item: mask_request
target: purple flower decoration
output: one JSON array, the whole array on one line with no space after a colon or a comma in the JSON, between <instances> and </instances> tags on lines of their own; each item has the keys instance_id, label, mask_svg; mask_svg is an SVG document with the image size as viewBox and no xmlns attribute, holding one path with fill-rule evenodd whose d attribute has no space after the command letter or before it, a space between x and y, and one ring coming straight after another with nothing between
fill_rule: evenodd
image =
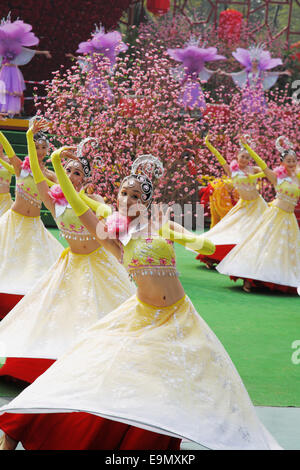
<instances>
[{"instance_id":1,"label":"purple flower decoration","mask_svg":"<svg viewBox=\"0 0 300 470\"><path fill-rule=\"evenodd\" d=\"M126 44L122 41L122 37L120 33L116 31L105 33L103 28L97 28L95 32L92 35L92 39L85 42L80 43L78 47L77 52L81 54L87 54L91 56L96 55L101 58L105 58L109 60L111 69L111 72L115 64L117 55L121 52L125 52L128 48ZM88 86L88 94L97 97L106 97L108 101L112 101L113 97L112 91L106 79L97 74L97 60L93 61L91 67L94 71ZM90 70L88 65L83 62L83 66L87 72Z\"/></svg>"},{"instance_id":2,"label":"purple flower decoration","mask_svg":"<svg viewBox=\"0 0 300 470\"><path fill-rule=\"evenodd\" d=\"M251 71L252 67L253 61L257 61L258 65L258 69L262 71L265 70L269 70L279 65L282 65L282 60L279 58L272 59L269 51L264 50L263 46L258 46L254 47L250 47L249 49L238 48L235 52L232 53L233 57L245 67L247 71Z\"/></svg>"},{"instance_id":3,"label":"purple flower decoration","mask_svg":"<svg viewBox=\"0 0 300 470\"><path fill-rule=\"evenodd\" d=\"M185 48L169 49L167 51L170 57L176 61L181 63L181 67L183 70L183 78L181 82L183 86L182 93L179 99L179 103L186 108L193 108L197 107L204 108L206 107L205 99L200 85L198 82L198 77L203 81L207 81L214 72L205 68L205 63L223 59L225 59L224 56L217 54L217 50L215 47L201 48L194 44L196 42L192 40Z\"/></svg>"},{"instance_id":4,"label":"purple flower decoration","mask_svg":"<svg viewBox=\"0 0 300 470\"><path fill-rule=\"evenodd\" d=\"M127 50L128 48L126 44L122 41L122 37L120 33L116 31L106 33L102 30L93 34L91 39L85 42L80 43L77 52L83 54L101 54L105 57L109 59L111 66L115 65L116 58L119 53Z\"/></svg>"},{"instance_id":5,"label":"purple flower decoration","mask_svg":"<svg viewBox=\"0 0 300 470\"><path fill-rule=\"evenodd\" d=\"M25 23L21 20L17 20L13 22L8 21L1 24L0 29L0 56L9 57L10 59L14 58L22 52L22 46L31 46L39 44L39 39L35 36L33 32L31 31L32 27L30 24Z\"/></svg>"}]
</instances>

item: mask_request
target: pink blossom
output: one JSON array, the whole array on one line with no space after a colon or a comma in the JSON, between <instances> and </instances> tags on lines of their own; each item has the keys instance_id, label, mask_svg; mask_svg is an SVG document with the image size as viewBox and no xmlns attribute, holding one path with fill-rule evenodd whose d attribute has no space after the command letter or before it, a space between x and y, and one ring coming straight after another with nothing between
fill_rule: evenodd
<instances>
[{"instance_id":1,"label":"pink blossom","mask_svg":"<svg viewBox=\"0 0 300 470\"><path fill-rule=\"evenodd\" d=\"M21 168L26 171L31 171L30 164L29 156L26 156L22 163Z\"/></svg>"},{"instance_id":2,"label":"pink blossom","mask_svg":"<svg viewBox=\"0 0 300 470\"><path fill-rule=\"evenodd\" d=\"M50 197L54 202L56 204L58 204L64 206L68 205L68 202L63 193L60 186L58 184L54 184L50 189L48 193Z\"/></svg>"},{"instance_id":3,"label":"pink blossom","mask_svg":"<svg viewBox=\"0 0 300 470\"><path fill-rule=\"evenodd\" d=\"M127 232L130 220L129 217L124 216L118 212L114 212L114 213L107 217L106 222L107 232L110 234L114 234L117 236L121 233Z\"/></svg>"},{"instance_id":4,"label":"pink blossom","mask_svg":"<svg viewBox=\"0 0 300 470\"><path fill-rule=\"evenodd\" d=\"M230 167L231 171L235 172L238 171L239 171L239 166L237 160L232 160L230 164Z\"/></svg>"},{"instance_id":5,"label":"pink blossom","mask_svg":"<svg viewBox=\"0 0 300 470\"><path fill-rule=\"evenodd\" d=\"M277 167L274 169L274 173L275 172L278 179L283 179L287 177L288 175L286 169L283 165L281 165Z\"/></svg>"}]
</instances>

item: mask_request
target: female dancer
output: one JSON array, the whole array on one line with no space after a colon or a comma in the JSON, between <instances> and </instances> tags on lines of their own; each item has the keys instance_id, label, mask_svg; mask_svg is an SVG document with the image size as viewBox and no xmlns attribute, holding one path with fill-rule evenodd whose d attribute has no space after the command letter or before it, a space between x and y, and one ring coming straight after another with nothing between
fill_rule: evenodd
<instances>
[{"instance_id":1,"label":"female dancer","mask_svg":"<svg viewBox=\"0 0 300 470\"><path fill-rule=\"evenodd\" d=\"M224 169L225 173L231 178L234 186L239 194L240 198L236 205L223 217L221 221L210 230L205 233L205 237L213 242L216 246L216 250L214 254L210 256L199 254L196 258L205 263L208 267L212 267L220 262L229 252L234 246L242 242L252 228L253 222L259 218L267 207L266 203L256 188L256 180L265 176L259 167L250 166L250 155L244 149L239 151L237 155L237 159L232 161L229 165L219 152L211 145L208 134L205 139L206 145L216 157Z\"/></svg>"},{"instance_id":2,"label":"female dancer","mask_svg":"<svg viewBox=\"0 0 300 470\"><path fill-rule=\"evenodd\" d=\"M9 210L13 203L10 192L10 186L12 175L14 174L14 170L13 166L8 163L8 159L4 156L3 149L2 145L0 143L0 159L6 162L5 168L0 162L0 217Z\"/></svg>"},{"instance_id":3,"label":"female dancer","mask_svg":"<svg viewBox=\"0 0 300 470\"><path fill-rule=\"evenodd\" d=\"M234 82L242 90L242 113L265 113L267 108L264 92L274 86L280 75L290 75L291 71L279 71L271 72L270 70L283 63L280 58L271 58L270 52L266 50L261 44L256 46L252 46L248 49L239 48L231 55L245 68L241 71L236 73L229 73L219 70L220 73L231 76Z\"/></svg>"},{"instance_id":4,"label":"female dancer","mask_svg":"<svg viewBox=\"0 0 300 470\"><path fill-rule=\"evenodd\" d=\"M0 427L5 433L2 439L2 449L13 449L20 440L26 449L178 449L181 438L185 437L212 449L273 449L280 448L258 419L241 379L222 345L199 315L186 295L176 273L175 251L171 239L197 251L212 252L214 245L202 236L195 236L179 225L168 220L159 209L154 212L159 225L151 225L147 212L153 193L153 186L148 174L139 173L139 164L156 163L157 159L146 156L137 159L130 175L123 180L118 197L119 212L131 218L128 233L116 239L111 237L105 226L82 201L63 172L58 151L53 156L55 169L63 191L78 217L99 240L120 259L136 279L137 295L130 298L84 333L76 344L31 385L6 406L0 408ZM72 433L66 431L72 425Z\"/></svg>"},{"instance_id":5,"label":"female dancer","mask_svg":"<svg viewBox=\"0 0 300 470\"><path fill-rule=\"evenodd\" d=\"M21 110L21 100L25 87L24 79L19 67L29 63L35 54L42 54L51 59L50 51L39 51L30 49L23 46L33 46L38 44L39 40L31 30L32 26L19 19L11 23L10 13L7 18L3 18L0 25L0 82L3 87L0 97L0 111L12 115L19 114Z\"/></svg>"},{"instance_id":6,"label":"female dancer","mask_svg":"<svg viewBox=\"0 0 300 470\"><path fill-rule=\"evenodd\" d=\"M113 255L100 245L87 231L65 199L58 185L52 186L50 192L45 176L41 170L33 138L45 125L45 120L36 121L27 132L28 147L33 178L42 201L52 214L59 228L65 236L69 246L55 263L30 291L0 323L0 342L5 349L6 363L0 370L0 375L11 376L30 383L65 352L83 331L122 303L135 292L135 286L130 281L126 271L118 262ZM68 160L65 169L76 190L80 191L88 179L90 172L88 161L81 158L81 161ZM110 213L110 208L104 204L96 204L104 217ZM93 207L95 202L83 193L82 197Z\"/></svg>"},{"instance_id":7,"label":"female dancer","mask_svg":"<svg viewBox=\"0 0 300 470\"><path fill-rule=\"evenodd\" d=\"M261 158L249 146L244 139L241 140L242 144L263 171L276 190L277 194L275 199L264 213L260 222L256 223L243 242L232 250L217 268L220 273L229 275L235 278L244 278L244 290L250 292L252 286L263 285L275 290L290 291L295 293L300 284L300 235L299 228L294 211L300 196L300 169L297 165L297 156L291 147L284 151L280 143L282 136L277 141L277 147L281 153L281 165L272 171Z\"/></svg>"},{"instance_id":8,"label":"female dancer","mask_svg":"<svg viewBox=\"0 0 300 470\"><path fill-rule=\"evenodd\" d=\"M16 156L13 149L4 135L0 131L0 142L14 170L16 178L16 192L15 200L12 206L0 219L0 251L1 255L0 274L0 316L3 317L32 287L43 275L57 259L63 250L62 246L45 227L40 218L40 211L42 202L39 197L36 185L33 179L28 157L23 161ZM49 185L53 184L56 179L54 174L44 167L43 160L47 152L48 144L45 136L37 135L35 143L43 174L48 178ZM0 162L3 166L7 165L5 161L0 158Z\"/></svg>"}]
</instances>

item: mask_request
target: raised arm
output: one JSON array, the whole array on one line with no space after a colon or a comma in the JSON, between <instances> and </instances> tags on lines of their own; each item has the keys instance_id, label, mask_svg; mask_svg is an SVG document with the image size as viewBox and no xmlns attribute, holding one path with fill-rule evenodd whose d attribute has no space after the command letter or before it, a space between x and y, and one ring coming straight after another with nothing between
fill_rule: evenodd
<instances>
[{"instance_id":1,"label":"raised arm","mask_svg":"<svg viewBox=\"0 0 300 470\"><path fill-rule=\"evenodd\" d=\"M26 134L27 144L30 163L30 167L33 175L34 181L36 183L38 191L42 201L47 208L52 214L54 217L54 204L53 200L49 197L49 188L55 183L46 178L41 170L37 155L36 148L34 140L34 133L38 132L42 124L35 121L32 127L29 128Z\"/></svg>"},{"instance_id":2,"label":"raised arm","mask_svg":"<svg viewBox=\"0 0 300 470\"><path fill-rule=\"evenodd\" d=\"M5 158L3 152L3 148L1 144L0 145L0 164L12 174L12 175L16 173L15 172L13 166L7 162L4 158Z\"/></svg>"},{"instance_id":3,"label":"raised arm","mask_svg":"<svg viewBox=\"0 0 300 470\"><path fill-rule=\"evenodd\" d=\"M68 177L61 163L61 156L63 152L65 157L74 158L74 156L71 152L72 147L62 147L52 153L51 158L56 175L61 188L67 200L80 220L87 229L97 240L101 244L119 259L121 259L121 250L118 243L114 240L107 237L105 230L105 224L98 219L106 215L111 208L88 197L89 206L87 202L87 199L76 191L72 183ZM96 209L96 215L92 210L89 205Z\"/></svg>"},{"instance_id":4,"label":"raised arm","mask_svg":"<svg viewBox=\"0 0 300 470\"><path fill-rule=\"evenodd\" d=\"M245 138L241 135L240 140L240 141L244 148L248 151L249 155L253 158L256 163L263 172L268 179L272 184L274 186L276 186L277 182L277 177L275 172L268 168L267 164L259 156L246 142ZM252 175L254 176L258 175L256 174L257 175Z\"/></svg>"},{"instance_id":5,"label":"raised arm","mask_svg":"<svg viewBox=\"0 0 300 470\"><path fill-rule=\"evenodd\" d=\"M3 147L4 150L11 163L14 170L15 175L18 177L20 174L21 170L22 160L17 157L11 145L3 133L0 130L0 142Z\"/></svg>"},{"instance_id":6,"label":"raised arm","mask_svg":"<svg viewBox=\"0 0 300 470\"><path fill-rule=\"evenodd\" d=\"M208 148L215 156L221 165L228 176L231 177L231 172L230 167L227 163L226 161L217 149L210 143L209 139L210 135L208 133L207 136L205 138L205 143Z\"/></svg>"},{"instance_id":7,"label":"raised arm","mask_svg":"<svg viewBox=\"0 0 300 470\"><path fill-rule=\"evenodd\" d=\"M173 241L182 245L186 248L195 252L207 255L212 255L215 251L215 246L212 242L201 235L196 235L191 232L187 230L181 225L170 220L169 219L169 215L172 210L173 209L169 207L165 214L163 213L162 204L159 204L152 207L152 215L154 215L155 220L158 225L158 234L162 237Z\"/></svg>"}]
</instances>

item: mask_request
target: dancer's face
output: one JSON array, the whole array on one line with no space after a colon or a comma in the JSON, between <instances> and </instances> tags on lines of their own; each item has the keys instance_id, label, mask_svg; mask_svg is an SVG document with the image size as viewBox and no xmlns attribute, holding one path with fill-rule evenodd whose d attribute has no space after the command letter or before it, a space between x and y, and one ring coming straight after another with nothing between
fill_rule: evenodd
<instances>
[{"instance_id":1,"label":"dancer's face","mask_svg":"<svg viewBox=\"0 0 300 470\"><path fill-rule=\"evenodd\" d=\"M238 154L237 160L240 168L244 168L248 166L250 162L251 156L246 152L243 151Z\"/></svg>"},{"instance_id":2,"label":"dancer's face","mask_svg":"<svg viewBox=\"0 0 300 470\"><path fill-rule=\"evenodd\" d=\"M35 145L37 153L38 160L41 162L46 156L47 155L48 147L47 143L44 141L40 141L42 142L35 142Z\"/></svg>"},{"instance_id":3,"label":"dancer's face","mask_svg":"<svg viewBox=\"0 0 300 470\"><path fill-rule=\"evenodd\" d=\"M84 175L82 166L80 162L75 161L71 161L71 163L67 164L66 169L65 169L67 174L73 185L76 190L77 191L81 191L80 190L84 184L85 180L85 176Z\"/></svg>"},{"instance_id":4,"label":"dancer's face","mask_svg":"<svg viewBox=\"0 0 300 470\"><path fill-rule=\"evenodd\" d=\"M290 153L286 155L282 163L288 172L292 173L296 170L297 164L297 160L296 156Z\"/></svg>"},{"instance_id":5,"label":"dancer's face","mask_svg":"<svg viewBox=\"0 0 300 470\"><path fill-rule=\"evenodd\" d=\"M117 206L120 214L134 218L137 217L146 210L146 206L142 203L141 199L142 193L140 185L137 181L129 180L130 181L125 181L122 185L118 195Z\"/></svg>"},{"instance_id":6,"label":"dancer's face","mask_svg":"<svg viewBox=\"0 0 300 470\"><path fill-rule=\"evenodd\" d=\"M252 62L252 69L255 73L258 69L258 61L254 59Z\"/></svg>"}]
</instances>

